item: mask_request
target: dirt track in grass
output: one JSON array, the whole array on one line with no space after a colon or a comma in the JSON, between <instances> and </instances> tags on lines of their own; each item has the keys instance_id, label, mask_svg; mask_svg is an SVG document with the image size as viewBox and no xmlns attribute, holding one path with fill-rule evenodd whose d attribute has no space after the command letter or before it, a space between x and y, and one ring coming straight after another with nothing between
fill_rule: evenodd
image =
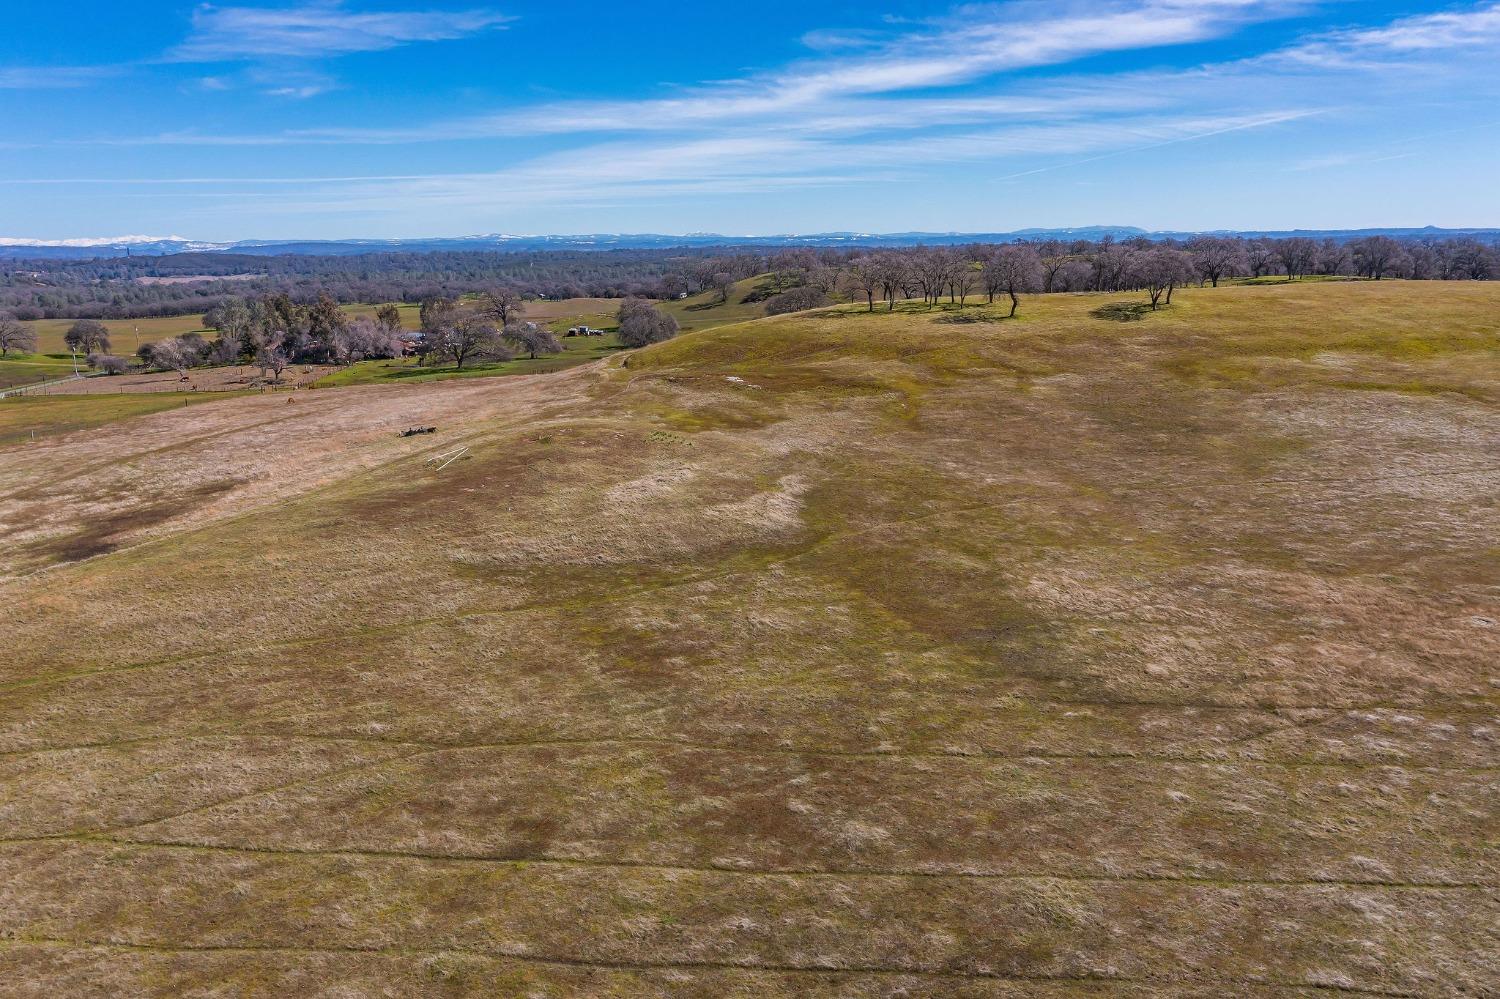
<instances>
[{"instance_id":1,"label":"dirt track in grass","mask_svg":"<svg viewBox=\"0 0 1500 999\"><path fill-rule=\"evenodd\" d=\"M1188 291L1172 310L1124 325L1093 317L1112 298L1059 296L1028 301L1021 321L941 324L942 312L822 313L725 327L568 374L225 399L0 447L0 596L8 610L0 696L0 974L17 995L307 994L817 996L1483 995L1500 984L1500 549L1500 286L1381 283ZM442 471L425 459L464 444L472 451ZM438 424L437 438L397 438L414 423Z\"/></svg>"}]
</instances>

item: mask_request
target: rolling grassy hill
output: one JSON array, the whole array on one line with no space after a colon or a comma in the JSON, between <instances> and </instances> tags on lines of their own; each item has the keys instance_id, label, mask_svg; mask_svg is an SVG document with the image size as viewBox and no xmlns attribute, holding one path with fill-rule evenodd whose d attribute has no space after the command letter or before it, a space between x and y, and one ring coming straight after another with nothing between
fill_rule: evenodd
<instances>
[{"instance_id":1,"label":"rolling grassy hill","mask_svg":"<svg viewBox=\"0 0 1500 999\"><path fill-rule=\"evenodd\" d=\"M760 302L746 303L746 299L764 279L763 275L736 282L725 301L721 302L717 293L710 290L680 301L662 303L661 307L677 319L681 328L686 331L694 331L759 318L765 315L764 304Z\"/></svg>"},{"instance_id":2,"label":"rolling grassy hill","mask_svg":"<svg viewBox=\"0 0 1500 999\"><path fill-rule=\"evenodd\" d=\"M848 308L730 325L558 374L234 398L0 446L0 589L8 636L0 673L0 977L16 995L374 993L439 995L892 996L1476 995L1500 981L1496 733L1500 651L1500 285L1380 283L1186 290L1172 309L1130 323L1107 320L1109 295L1032 298L1014 322L982 307L869 315ZM421 421L438 435L405 441L394 431ZM469 455L442 469L429 458L467 444Z\"/></svg>"}]
</instances>

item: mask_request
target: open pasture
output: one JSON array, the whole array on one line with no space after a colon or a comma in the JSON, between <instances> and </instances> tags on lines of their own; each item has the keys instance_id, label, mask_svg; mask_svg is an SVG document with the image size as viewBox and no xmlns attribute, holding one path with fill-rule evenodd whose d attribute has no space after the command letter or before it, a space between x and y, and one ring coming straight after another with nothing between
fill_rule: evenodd
<instances>
[{"instance_id":1,"label":"open pasture","mask_svg":"<svg viewBox=\"0 0 1500 999\"><path fill-rule=\"evenodd\" d=\"M75 373L73 361L37 354L13 354L0 362L0 390L64 378Z\"/></svg>"},{"instance_id":2,"label":"open pasture","mask_svg":"<svg viewBox=\"0 0 1500 999\"><path fill-rule=\"evenodd\" d=\"M1500 459L1500 285L1380 282L1184 290L1170 309L1118 323L1102 307L1130 296L1064 295L1027 299L1016 321L984 306L869 314L849 307L725 326L552 375L225 398L0 446L0 589L8 636L0 671L0 978L15 995L330 994L696 996L1480 996L1500 983ZM429 459L468 446L447 468Z\"/></svg>"},{"instance_id":3,"label":"open pasture","mask_svg":"<svg viewBox=\"0 0 1500 999\"><path fill-rule=\"evenodd\" d=\"M256 391L266 389L283 390L309 386L342 369L332 365L291 365L282 373L280 382L254 365L230 365L191 369L183 376L174 371L92 377L48 387L42 391L47 395L107 395L130 394Z\"/></svg>"},{"instance_id":4,"label":"open pasture","mask_svg":"<svg viewBox=\"0 0 1500 999\"><path fill-rule=\"evenodd\" d=\"M109 331L112 352L123 355L133 354L140 345L194 332L200 333L211 340L216 334L202 326L202 315L181 316L115 320L101 320ZM38 352L46 354L66 354L68 349L63 338L76 319L48 319L28 323L37 332Z\"/></svg>"}]
</instances>

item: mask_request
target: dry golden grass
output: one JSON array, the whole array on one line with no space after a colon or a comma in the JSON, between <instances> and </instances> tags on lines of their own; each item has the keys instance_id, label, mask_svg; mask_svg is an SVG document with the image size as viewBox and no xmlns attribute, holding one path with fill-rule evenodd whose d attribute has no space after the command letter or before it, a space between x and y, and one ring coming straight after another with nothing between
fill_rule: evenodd
<instances>
[{"instance_id":1,"label":"dry golden grass","mask_svg":"<svg viewBox=\"0 0 1500 999\"><path fill-rule=\"evenodd\" d=\"M15 995L1219 996L1491 994L1500 980L1500 717L1500 286L1380 283L1188 291L1172 310L1124 324L1092 315L1112 298L1061 296L1027 302L1021 320L947 324L948 311L869 316L849 309L729 326L561 375L234 398L0 447L0 569L8 648L0 664L0 977ZM426 458L465 443L470 455L440 471ZM437 439L394 436L416 421L440 425Z\"/></svg>"}]
</instances>

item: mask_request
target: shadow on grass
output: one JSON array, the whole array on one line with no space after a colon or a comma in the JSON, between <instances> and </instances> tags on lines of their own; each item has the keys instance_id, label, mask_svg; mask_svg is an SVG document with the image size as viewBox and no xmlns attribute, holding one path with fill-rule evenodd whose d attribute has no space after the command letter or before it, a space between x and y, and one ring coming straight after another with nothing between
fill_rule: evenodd
<instances>
[{"instance_id":1,"label":"shadow on grass","mask_svg":"<svg viewBox=\"0 0 1500 999\"><path fill-rule=\"evenodd\" d=\"M937 324L961 325L968 324L991 324L1005 321L1006 316L995 316L976 311L967 312L951 312L933 321Z\"/></svg>"},{"instance_id":2,"label":"shadow on grass","mask_svg":"<svg viewBox=\"0 0 1500 999\"><path fill-rule=\"evenodd\" d=\"M1092 311L1091 315L1096 318L1110 321L1123 322L1141 321L1154 310L1149 303L1125 302L1109 303Z\"/></svg>"}]
</instances>

